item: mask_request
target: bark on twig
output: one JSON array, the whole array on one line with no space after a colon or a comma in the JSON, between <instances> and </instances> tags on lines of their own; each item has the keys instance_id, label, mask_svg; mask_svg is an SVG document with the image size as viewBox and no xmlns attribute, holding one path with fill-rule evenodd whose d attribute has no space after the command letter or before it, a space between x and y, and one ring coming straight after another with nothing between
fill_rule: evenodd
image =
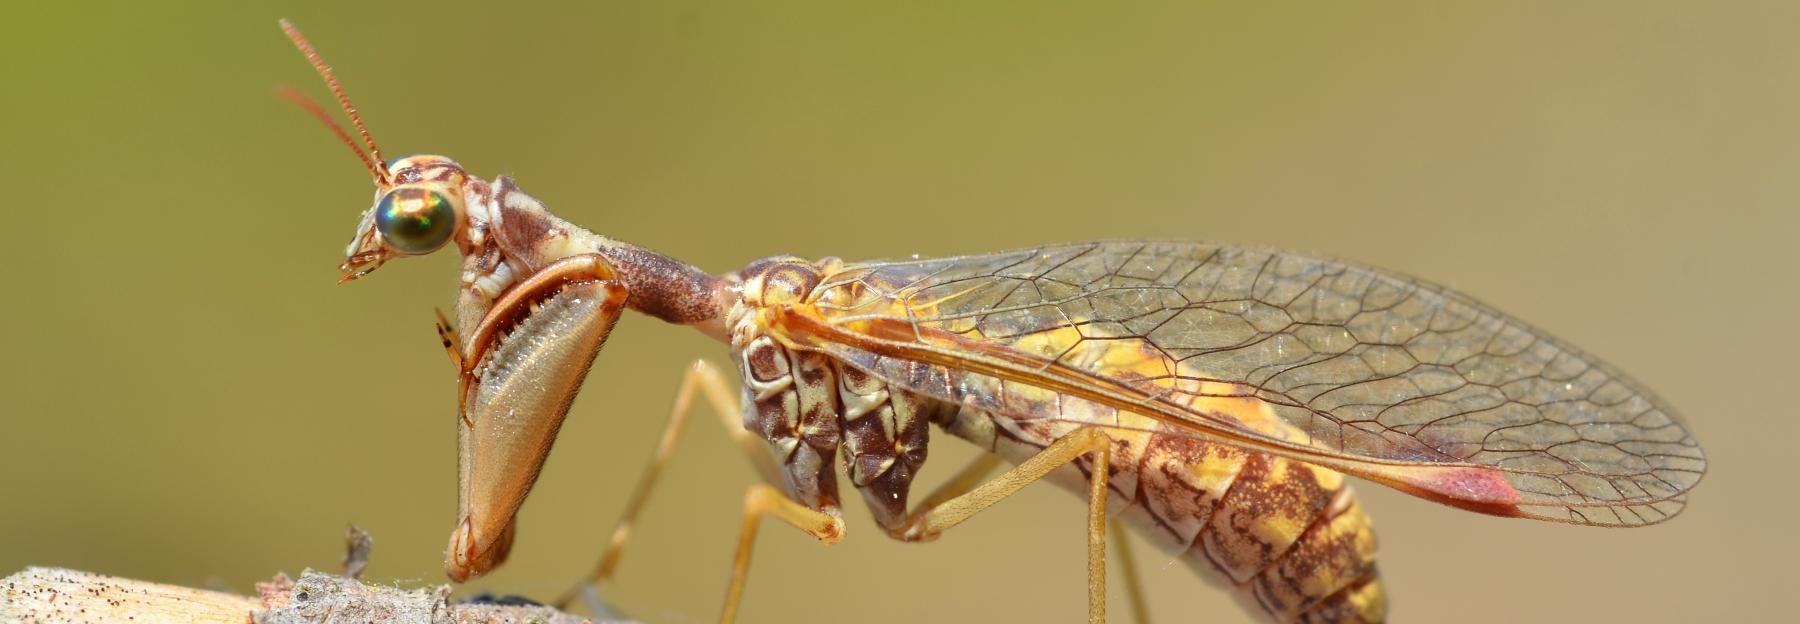
<instances>
[{"instance_id":1,"label":"bark on twig","mask_svg":"<svg viewBox=\"0 0 1800 624\"><path fill-rule=\"evenodd\" d=\"M88 623L115 622L214 622L234 624L292 624L325 622L490 623L576 624L592 620L541 606L510 606L450 603L448 586L409 590L363 583L354 579L307 570L294 582L279 574L273 582L258 584L258 598L107 576L74 570L32 567L0 580L0 622Z\"/></svg>"}]
</instances>

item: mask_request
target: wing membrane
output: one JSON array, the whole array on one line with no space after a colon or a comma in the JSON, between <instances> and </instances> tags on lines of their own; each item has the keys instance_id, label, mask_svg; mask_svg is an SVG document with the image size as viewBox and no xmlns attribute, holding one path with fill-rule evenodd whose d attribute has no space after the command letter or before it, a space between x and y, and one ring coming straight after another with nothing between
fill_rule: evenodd
<instances>
[{"instance_id":1,"label":"wing membrane","mask_svg":"<svg viewBox=\"0 0 1800 624\"><path fill-rule=\"evenodd\" d=\"M1275 250L1201 243L1107 242L1050 247L959 258L849 265L825 278L806 309L790 310L788 333L795 339L916 391L1020 418L1060 418L1104 425L1110 409L1150 415L1181 430L1335 467L1422 495L1488 512L1587 524L1636 525L1658 522L1674 514L1706 468L1699 445L1664 402L1610 366L1543 333L1456 292L1398 274ZM1236 419L1202 408L1206 399L1260 400L1274 416L1267 424Z\"/></svg>"}]
</instances>

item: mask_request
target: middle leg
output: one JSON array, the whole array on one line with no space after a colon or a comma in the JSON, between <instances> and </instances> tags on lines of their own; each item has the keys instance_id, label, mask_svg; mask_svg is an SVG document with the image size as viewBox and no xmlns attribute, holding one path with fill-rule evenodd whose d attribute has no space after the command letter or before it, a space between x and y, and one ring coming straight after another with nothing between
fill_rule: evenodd
<instances>
[{"instance_id":1,"label":"middle leg","mask_svg":"<svg viewBox=\"0 0 1800 624\"><path fill-rule=\"evenodd\" d=\"M766 482L750 486L746 493L743 519L726 596L720 618L721 624L730 624L734 622L747 580L750 561L762 516L772 516L813 536L828 545L840 542L845 530L842 518L835 508L816 510L803 505Z\"/></svg>"},{"instance_id":2,"label":"middle leg","mask_svg":"<svg viewBox=\"0 0 1800 624\"><path fill-rule=\"evenodd\" d=\"M734 391L716 368L704 360L695 360L684 375L666 426L652 459L642 474L597 564L591 573L553 604L564 609L582 594L598 599L592 594L611 577L641 514L684 432L697 395L704 398L718 417L724 430L752 462L765 482L779 482L780 476L760 441L752 437L736 420L740 407Z\"/></svg>"}]
</instances>

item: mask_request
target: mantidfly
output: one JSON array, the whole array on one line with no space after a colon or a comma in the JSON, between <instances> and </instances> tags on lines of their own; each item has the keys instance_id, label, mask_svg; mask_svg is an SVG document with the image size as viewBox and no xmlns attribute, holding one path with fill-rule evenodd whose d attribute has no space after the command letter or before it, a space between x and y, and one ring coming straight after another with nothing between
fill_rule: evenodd
<instances>
[{"instance_id":1,"label":"mantidfly","mask_svg":"<svg viewBox=\"0 0 1800 624\"><path fill-rule=\"evenodd\" d=\"M1678 513L1706 468L1702 450L1666 404L1607 364L1456 292L1395 273L1277 250L1203 243L1127 241L1074 244L955 258L856 263L777 256L716 276L656 252L598 235L554 216L507 177L479 181L447 157L423 155L386 163L328 66L285 20L282 27L325 79L368 148L367 152L317 104L289 89L282 92L325 122L363 161L378 188L347 250L341 282L364 277L392 258L427 254L453 243L464 258L453 326L439 315L438 332L459 373L459 516L447 552L447 575L461 583L502 564L514 541L514 522L588 369L624 309L693 328L728 345L742 392L702 360L687 371L660 446L586 587L607 580L698 395L710 403L765 478L748 489L721 621L736 617L759 522L771 516L830 544L845 536L837 484L838 460L888 537L925 542L1040 478L1060 483L1087 496L1089 621L1104 621L1106 524L1116 516L1236 595L1251 612L1274 621L1381 621L1387 608L1370 524L1342 478L1351 474L1434 501L1486 514L1602 526L1652 525ZM929 424L991 451L909 510L909 486L926 459ZM990 480L1000 458L1014 465Z\"/></svg>"}]
</instances>

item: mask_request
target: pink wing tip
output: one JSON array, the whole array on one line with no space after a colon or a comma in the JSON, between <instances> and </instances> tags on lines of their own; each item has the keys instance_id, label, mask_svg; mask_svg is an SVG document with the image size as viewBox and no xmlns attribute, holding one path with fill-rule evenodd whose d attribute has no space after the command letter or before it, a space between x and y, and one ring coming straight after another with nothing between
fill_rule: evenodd
<instances>
[{"instance_id":1,"label":"pink wing tip","mask_svg":"<svg viewBox=\"0 0 1800 624\"><path fill-rule=\"evenodd\" d=\"M1370 477L1385 484L1418 496L1444 504L1489 515L1513 517L1523 515L1518 506L1524 498L1499 469L1477 467L1413 467L1388 469Z\"/></svg>"}]
</instances>

